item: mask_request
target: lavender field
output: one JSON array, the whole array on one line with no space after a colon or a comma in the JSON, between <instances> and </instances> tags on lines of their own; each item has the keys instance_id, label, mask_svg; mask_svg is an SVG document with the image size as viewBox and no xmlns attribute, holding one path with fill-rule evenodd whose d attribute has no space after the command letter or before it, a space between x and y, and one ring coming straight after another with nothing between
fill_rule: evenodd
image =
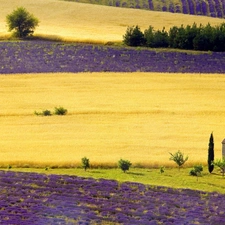
<instances>
[{"instance_id":1,"label":"lavender field","mask_svg":"<svg viewBox=\"0 0 225 225\"><path fill-rule=\"evenodd\" d=\"M154 0L133 0L129 1L125 0L117 0L115 1L111 0L107 1L101 0L90 0L88 1L92 4L101 4L111 6L130 8L143 9L154 11L158 11L176 13L180 13L193 15L197 15L208 16L213 17L224 18L225 14L225 0L204 0L206 1L198 0L182 0L176 1ZM71 1L82 2L88 2L85 0L73 0Z\"/></svg>"},{"instance_id":2,"label":"lavender field","mask_svg":"<svg viewBox=\"0 0 225 225\"><path fill-rule=\"evenodd\" d=\"M216 193L208 193L200 191L195 191L187 189L175 189L164 187L159 187L130 182L120 183L116 181L103 179L97 180L90 178L83 178L74 176L62 175L48 175L32 173L1 171L0 174L0 223L6 225L10 224L25 225L31 224L36 225L55 224L122 224L126 225L149 224L168 224L185 225L192 224L215 224L219 225L225 223L225 202L223 201L224 195Z\"/></svg>"},{"instance_id":3,"label":"lavender field","mask_svg":"<svg viewBox=\"0 0 225 225\"><path fill-rule=\"evenodd\" d=\"M137 49L113 47L100 45L78 44L66 44L58 42L32 41L25 41L21 42L0 42L0 53L1 57L0 66L0 74L15 73L29 73L52 72L120 72L155 72L208 73L225 73L225 53L211 52L192 53L190 52L174 52Z\"/></svg>"}]
</instances>

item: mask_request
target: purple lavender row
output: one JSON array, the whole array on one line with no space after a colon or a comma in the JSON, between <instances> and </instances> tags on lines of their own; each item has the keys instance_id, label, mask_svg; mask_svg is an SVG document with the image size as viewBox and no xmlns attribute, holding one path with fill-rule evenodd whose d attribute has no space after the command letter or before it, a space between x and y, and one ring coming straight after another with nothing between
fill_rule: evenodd
<instances>
[{"instance_id":1,"label":"purple lavender row","mask_svg":"<svg viewBox=\"0 0 225 225\"><path fill-rule=\"evenodd\" d=\"M169 7L167 4L164 0L155 1L153 5L153 0L148 0L150 10L165 11L175 13L179 13L195 15L201 15L215 17L224 18L225 14L225 10L224 4L225 6L225 0L208 0L204 1L200 0L180 0L180 1L179 5L178 3L175 4L172 2L169 3Z\"/></svg>"},{"instance_id":2,"label":"purple lavender row","mask_svg":"<svg viewBox=\"0 0 225 225\"><path fill-rule=\"evenodd\" d=\"M220 53L216 52L208 53L190 54L182 52L167 52L150 50L139 50L132 48L124 48L93 45L69 44L47 42L31 41L26 41L22 42L0 42L0 53L1 57L0 64L0 74L15 73L33 73L56 72L107 72L134 72L138 71L145 72L168 72L201 73L225 73L225 53Z\"/></svg>"},{"instance_id":3,"label":"purple lavender row","mask_svg":"<svg viewBox=\"0 0 225 225\"><path fill-rule=\"evenodd\" d=\"M41 225L54 224L106 224L109 222L116 224L122 224L126 225L131 224L175 224L179 225L200 224L225 224L225 196L217 193L208 193L186 189L178 189L156 186L145 185L132 182L126 182L121 184L116 181L103 179L97 180L90 178L84 178L73 176L63 175L48 175L32 173L8 172L0 171L0 223L5 225L14 224L20 225L25 224Z\"/></svg>"},{"instance_id":4,"label":"purple lavender row","mask_svg":"<svg viewBox=\"0 0 225 225\"><path fill-rule=\"evenodd\" d=\"M225 0L204 0L206 1L200 0L180 0L180 2L176 2L170 1L168 6L168 1L162 0L155 1L151 0L137 0L129 1L129 2L125 0L116 0L114 1L110 0L105 4L111 6L130 8L145 9L146 9L154 11L161 11L175 13L181 13L195 15L201 15L215 17L224 18L225 16L225 12L224 8ZM102 2L98 0L91 0L90 3L95 4L102 4ZM86 1L82 0L74 0L72 1L81 2L85 2L86 4Z\"/></svg>"}]
</instances>

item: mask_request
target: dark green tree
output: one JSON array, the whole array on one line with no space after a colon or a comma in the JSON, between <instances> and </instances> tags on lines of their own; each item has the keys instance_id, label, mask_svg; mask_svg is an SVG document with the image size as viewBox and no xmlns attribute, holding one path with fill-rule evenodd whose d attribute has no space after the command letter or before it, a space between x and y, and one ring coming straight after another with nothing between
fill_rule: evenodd
<instances>
[{"instance_id":1,"label":"dark green tree","mask_svg":"<svg viewBox=\"0 0 225 225\"><path fill-rule=\"evenodd\" d=\"M213 161L214 163L214 142L213 133L211 133L209 141L208 150L208 170L211 174L214 168Z\"/></svg>"},{"instance_id":2,"label":"dark green tree","mask_svg":"<svg viewBox=\"0 0 225 225\"><path fill-rule=\"evenodd\" d=\"M118 161L118 164L119 168L125 173L128 169L129 171L129 169L132 164L130 161L121 159Z\"/></svg>"},{"instance_id":3,"label":"dark green tree","mask_svg":"<svg viewBox=\"0 0 225 225\"><path fill-rule=\"evenodd\" d=\"M124 36L123 37L123 41L126 45L131 46L141 46L145 45L146 41L145 37L144 39L144 34L143 34L138 26L131 26L133 27L128 27L126 32Z\"/></svg>"},{"instance_id":4,"label":"dark green tree","mask_svg":"<svg viewBox=\"0 0 225 225\"><path fill-rule=\"evenodd\" d=\"M85 157L84 156L81 160L82 164L82 166L86 172L87 168L91 168L90 167L89 159Z\"/></svg>"},{"instance_id":5,"label":"dark green tree","mask_svg":"<svg viewBox=\"0 0 225 225\"><path fill-rule=\"evenodd\" d=\"M18 38L25 38L32 35L36 26L38 26L39 21L23 7L18 7L18 8L14 10L11 14L7 15L6 20L7 24L9 28L9 31L14 31L14 36Z\"/></svg>"},{"instance_id":6,"label":"dark green tree","mask_svg":"<svg viewBox=\"0 0 225 225\"><path fill-rule=\"evenodd\" d=\"M155 32L153 26L149 26L149 28L144 31L144 36L146 40L146 46L149 47L153 47L154 39L154 34Z\"/></svg>"}]
</instances>

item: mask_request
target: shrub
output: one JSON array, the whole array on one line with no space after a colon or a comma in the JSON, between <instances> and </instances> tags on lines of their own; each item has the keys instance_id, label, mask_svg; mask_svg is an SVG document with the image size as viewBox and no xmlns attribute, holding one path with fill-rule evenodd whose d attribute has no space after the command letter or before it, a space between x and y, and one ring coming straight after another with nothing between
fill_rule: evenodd
<instances>
[{"instance_id":1,"label":"shrub","mask_svg":"<svg viewBox=\"0 0 225 225\"><path fill-rule=\"evenodd\" d=\"M81 159L82 163L82 167L85 169L86 172L87 168L91 168L90 167L89 159L85 157Z\"/></svg>"},{"instance_id":2,"label":"shrub","mask_svg":"<svg viewBox=\"0 0 225 225\"><path fill-rule=\"evenodd\" d=\"M55 112L53 112L57 115L65 115L67 113L67 109L66 109L62 107L55 107Z\"/></svg>"},{"instance_id":3,"label":"shrub","mask_svg":"<svg viewBox=\"0 0 225 225\"><path fill-rule=\"evenodd\" d=\"M170 160L173 160L178 166L180 170L180 168L188 159L188 155L185 159L183 153L179 151L175 153L174 154L170 153L171 157L170 156Z\"/></svg>"},{"instance_id":4,"label":"shrub","mask_svg":"<svg viewBox=\"0 0 225 225\"><path fill-rule=\"evenodd\" d=\"M40 115L43 116L51 116L52 115L51 111L46 109L46 110L41 111L43 112L39 112L35 111L34 114L38 116Z\"/></svg>"},{"instance_id":5,"label":"shrub","mask_svg":"<svg viewBox=\"0 0 225 225\"><path fill-rule=\"evenodd\" d=\"M195 167L191 170L190 170L189 174L193 176L200 176L202 171L203 171L203 166L201 165L198 165L194 166Z\"/></svg>"},{"instance_id":6,"label":"shrub","mask_svg":"<svg viewBox=\"0 0 225 225\"><path fill-rule=\"evenodd\" d=\"M9 31L13 31L14 29L14 36L20 38L24 38L32 35L36 26L38 26L39 21L23 7L19 7L11 13L12 14L7 15L6 19L9 29Z\"/></svg>"},{"instance_id":7,"label":"shrub","mask_svg":"<svg viewBox=\"0 0 225 225\"><path fill-rule=\"evenodd\" d=\"M42 113L43 116L51 116L52 115L50 110L43 110Z\"/></svg>"},{"instance_id":8,"label":"shrub","mask_svg":"<svg viewBox=\"0 0 225 225\"><path fill-rule=\"evenodd\" d=\"M129 169L132 164L130 161L126 160L120 159L118 163L119 168L125 173L128 169L129 171Z\"/></svg>"},{"instance_id":9,"label":"shrub","mask_svg":"<svg viewBox=\"0 0 225 225\"><path fill-rule=\"evenodd\" d=\"M124 36L123 37L123 41L126 45L131 46L141 46L145 45L146 41L145 37L144 39L144 34L143 34L138 26L128 27Z\"/></svg>"},{"instance_id":10,"label":"shrub","mask_svg":"<svg viewBox=\"0 0 225 225\"><path fill-rule=\"evenodd\" d=\"M165 167L161 166L160 168L160 172L161 174L165 172Z\"/></svg>"},{"instance_id":11,"label":"shrub","mask_svg":"<svg viewBox=\"0 0 225 225\"><path fill-rule=\"evenodd\" d=\"M221 170L222 176L224 176L225 172L225 158L223 157L221 161L221 159L219 160L214 161L213 164L214 165L220 168Z\"/></svg>"}]
</instances>

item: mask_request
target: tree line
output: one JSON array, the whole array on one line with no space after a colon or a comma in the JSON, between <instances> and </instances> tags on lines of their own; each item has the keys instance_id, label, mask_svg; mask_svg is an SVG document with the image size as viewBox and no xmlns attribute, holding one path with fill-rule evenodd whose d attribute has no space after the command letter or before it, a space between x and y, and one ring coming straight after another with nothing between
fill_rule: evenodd
<instances>
[{"instance_id":1,"label":"tree line","mask_svg":"<svg viewBox=\"0 0 225 225\"><path fill-rule=\"evenodd\" d=\"M142 46L154 48L175 48L189 50L212 51L218 51L220 52L225 51L225 23L215 26L211 26L210 24L204 25L200 24L198 27L195 22L192 26L188 25L185 28L184 24L179 27L175 26L171 27L169 31L167 32L164 27L162 30L156 30L151 26L143 32L140 29L139 25L128 27L124 36L123 37L123 41L125 45L132 46Z\"/></svg>"}]
</instances>

